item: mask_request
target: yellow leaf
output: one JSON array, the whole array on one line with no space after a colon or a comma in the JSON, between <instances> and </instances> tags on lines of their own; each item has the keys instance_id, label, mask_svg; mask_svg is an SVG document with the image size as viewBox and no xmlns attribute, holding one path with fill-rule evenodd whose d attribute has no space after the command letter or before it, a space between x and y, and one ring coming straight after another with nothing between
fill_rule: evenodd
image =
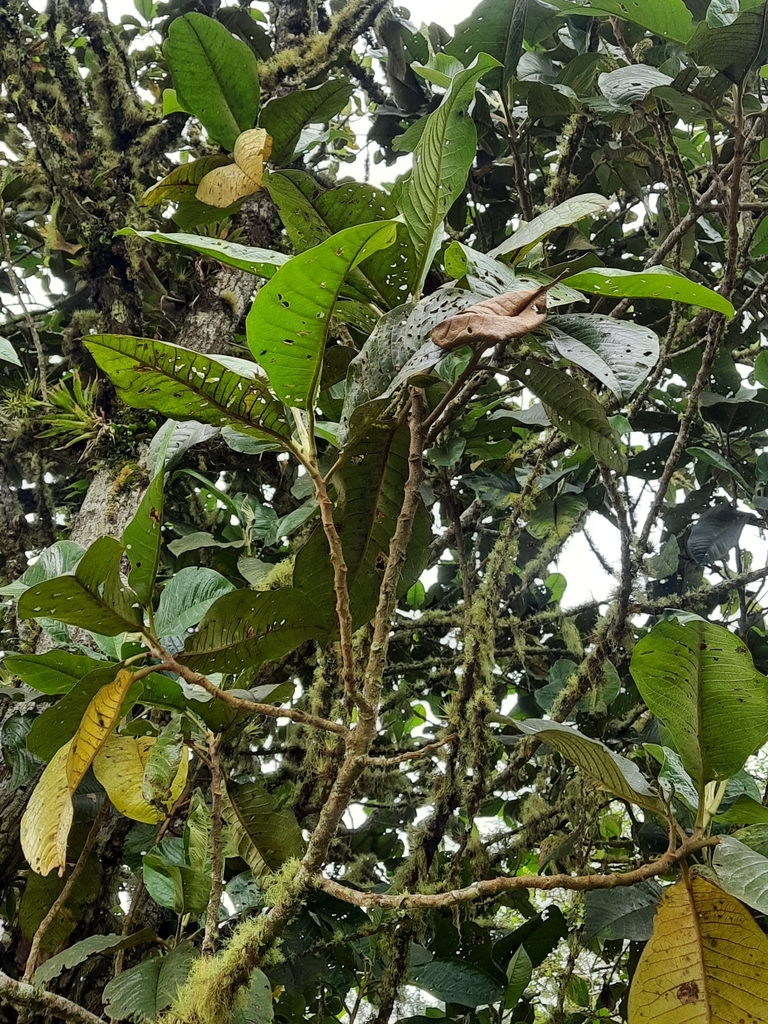
<instances>
[{"instance_id":1,"label":"yellow leaf","mask_svg":"<svg viewBox=\"0 0 768 1024\"><path fill-rule=\"evenodd\" d=\"M106 791L112 803L119 812L129 818L149 824L161 823L165 817L163 813L143 798L142 789L145 767L152 749L156 741L155 737L136 737L111 735L93 761L94 774ZM169 808L179 797L186 783L188 770L188 757L183 757L179 769L171 787L168 803Z\"/></svg>"},{"instance_id":2,"label":"yellow leaf","mask_svg":"<svg viewBox=\"0 0 768 1024\"><path fill-rule=\"evenodd\" d=\"M268 160L272 150L272 139L264 129L257 128L243 132L236 141L234 149L235 163L213 169L202 178L196 192L196 198L205 204L219 208L226 208L238 200L259 191L262 185L264 162Z\"/></svg>"},{"instance_id":3,"label":"yellow leaf","mask_svg":"<svg viewBox=\"0 0 768 1024\"><path fill-rule=\"evenodd\" d=\"M115 680L100 689L88 705L77 731L71 743L66 766L66 773L70 794L74 794L96 755L103 746L119 718L123 703L133 680L132 673L123 669L118 671Z\"/></svg>"},{"instance_id":4,"label":"yellow leaf","mask_svg":"<svg viewBox=\"0 0 768 1024\"><path fill-rule=\"evenodd\" d=\"M768 1020L768 937L761 931L744 905L701 876L677 883L665 892L655 919L653 936L646 946L635 973L629 998L628 1024L765 1024Z\"/></svg>"},{"instance_id":5,"label":"yellow leaf","mask_svg":"<svg viewBox=\"0 0 768 1024\"><path fill-rule=\"evenodd\" d=\"M59 749L49 762L31 796L21 822L21 844L26 858L33 871L41 875L46 875L57 868L59 876L65 874L67 843L73 817L73 807L67 780L66 764L71 744L71 740Z\"/></svg>"}]
</instances>

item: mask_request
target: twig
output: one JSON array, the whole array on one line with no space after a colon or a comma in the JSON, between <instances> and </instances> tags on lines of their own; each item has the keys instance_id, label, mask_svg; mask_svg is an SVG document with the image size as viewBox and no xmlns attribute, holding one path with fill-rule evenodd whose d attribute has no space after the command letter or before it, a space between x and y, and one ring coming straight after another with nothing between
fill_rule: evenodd
<instances>
[{"instance_id":1,"label":"twig","mask_svg":"<svg viewBox=\"0 0 768 1024\"><path fill-rule=\"evenodd\" d=\"M58 995L35 987L27 983L17 981L0 971L0 1002L20 1008L35 1010L44 1016L52 1015L72 1024L106 1024L104 1018L96 1016L78 1004Z\"/></svg>"},{"instance_id":2,"label":"twig","mask_svg":"<svg viewBox=\"0 0 768 1024\"><path fill-rule=\"evenodd\" d=\"M366 764L372 767L381 767L392 766L420 758L429 753L457 740L458 736L453 733L442 739L426 745L414 751L388 757L382 757L370 756L366 758Z\"/></svg>"},{"instance_id":3,"label":"twig","mask_svg":"<svg viewBox=\"0 0 768 1024\"><path fill-rule=\"evenodd\" d=\"M424 894L420 893L382 894L354 890L329 879L321 879L319 889L340 900L365 908L401 910L410 909L434 909L450 907L516 890L533 890L548 891L559 889L574 891L588 891L628 887L654 877L664 875L691 855L705 848L716 846L720 842L718 837L703 838L700 834L687 838L677 850L668 850L661 858L628 872L603 875L598 874L579 876L561 874L545 876L539 875L506 876L483 880L462 888L443 893Z\"/></svg>"},{"instance_id":4,"label":"twig","mask_svg":"<svg viewBox=\"0 0 768 1024\"><path fill-rule=\"evenodd\" d=\"M99 833L110 812L110 803L106 797L99 812L92 825L78 859L61 892L55 900L35 932L25 967L23 982L32 983L39 956L41 944L49 928L65 904L84 869L89 856L94 846Z\"/></svg>"},{"instance_id":5,"label":"twig","mask_svg":"<svg viewBox=\"0 0 768 1024\"><path fill-rule=\"evenodd\" d=\"M212 879L210 895L208 903L204 936L201 952L204 957L213 956L218 927L218 922L222 888L222 801L221 797L222 777L219 750L221 737L209 732L208 740L209 754L211 766L211 795L212 799L211 814L212 821L211 832L211 869Z\"/></svg>"},{"instance_id":6,"label":"twig","mask_svg":"<svg viewBox=\"0 0 768 1024\"><path fill-rule=\"evenodd\" d=\"M0 240L2 244L3 256L7 266L8 277L13 294L21 309L24 321L30 333L36 353L40 378L40 392L43 400L48 401L48 391L45 356L41 340L33 319L23 299L14 268L10 246L6 230L4 210L4 204L0 201Z\"/></svg>"}]
</instances>

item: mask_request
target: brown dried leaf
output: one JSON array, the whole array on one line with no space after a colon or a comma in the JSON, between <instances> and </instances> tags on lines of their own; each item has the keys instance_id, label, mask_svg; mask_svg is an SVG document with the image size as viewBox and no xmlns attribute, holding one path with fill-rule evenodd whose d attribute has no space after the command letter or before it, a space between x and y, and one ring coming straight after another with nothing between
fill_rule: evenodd
<instances>
[{"instance_id":1,"label":"brown dried leaf","mask_svg":"<svg viewBox=\"0 0 768 1024\"><path fill-rule=\"evenodd\" d=\"M551 284L536 288L517 291L488 299L441 323L432 331L432 339L435 345L449 351L468 345L475 347L486 347L522 337L543 324L546 317L546 293Z\"/></svg>"}]
</instances>

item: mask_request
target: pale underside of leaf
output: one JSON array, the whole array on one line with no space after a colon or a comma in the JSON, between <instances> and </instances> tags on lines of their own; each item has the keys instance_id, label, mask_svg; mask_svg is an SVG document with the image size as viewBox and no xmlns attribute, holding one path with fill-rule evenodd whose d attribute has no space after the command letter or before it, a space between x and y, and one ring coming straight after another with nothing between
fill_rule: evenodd
<instances>
[{"instance_id":1,"label":"pale underside of leaf","mask_svg":"<svg viewBox=\"0 0 768 1024\"><path fill-rule=\"evenodd\" d=\"M73 818L73 807L66 774L66 765L71 743L67 742L61 747L51 759L33 792L21 822L21 845L28 863L33 871L44 876L56 869L61 877L66 867L67 841Z\"/></svg>"}]
</instances>

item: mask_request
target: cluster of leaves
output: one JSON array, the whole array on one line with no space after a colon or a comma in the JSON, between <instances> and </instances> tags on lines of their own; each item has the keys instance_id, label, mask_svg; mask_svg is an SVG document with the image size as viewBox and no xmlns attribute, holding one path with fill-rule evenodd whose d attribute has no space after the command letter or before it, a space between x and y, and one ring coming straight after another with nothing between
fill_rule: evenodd
<instances>
[{"instance_id":1,"label":"cluster of leaves","mask_svg":"<svg viewBox=\"0 0 768 1024\"><path fill-rule=\"evenodd\" d=\"M362 58L331 44L369 8L352 1L320 30L309 18L304 50L281 50L283 3L268 23L255 11L138 3L139 19L48 22L36 80L18 79L38 106L60 87L61 146L47 149L35 106L10 94L0 224L10 292L20 305L0 343L9 388L1 419L9 444L2 463L5 639L2 801L21 821L0 836L7 946L0 1000L57 1011L46 991L68 995L73 1020L90 1000L112 1020L152 1021L165 1012L186 1024L355 1019L531 1024L535 1021L766 1019L768 822L755 755L768 739L768 649L759 592L768 569L753 569L741 532L764 525L768 367L760 351L766 287L765 116L766 2L705 0L486 0L450 35L386 12L375 23L381 47ZM342 178L352 108L365 109L384 164L411 153L411 168L387 188ZM560 554L583 536L614 579L612 592L569 607ZM48 313L24 300L20 269L65 282ZM95 537L67 515L73 492L86 489L107 511ZM211 323L231 325L229 343L196 345L201 302ZM601 519L619 538L615 566L588 533ZM84 456L81 469L31 435L38 426ZM103 92L116 76L104 53L124 54L128 93ZM433 998L429 1007L399 1003L406 984ZM135 99L141 86L156 95L155 124ZM114 510L132 478L135 499L118 526ZM11 46L3 45L0 75L14 83ZM28 137L44 156L43 172L29 169ZM373 59L386 67L386 92L368 70ZM39 497L22 524L26 483ZM92 299L74 285L91 275Z\"/></svg>"}]
</instances>

